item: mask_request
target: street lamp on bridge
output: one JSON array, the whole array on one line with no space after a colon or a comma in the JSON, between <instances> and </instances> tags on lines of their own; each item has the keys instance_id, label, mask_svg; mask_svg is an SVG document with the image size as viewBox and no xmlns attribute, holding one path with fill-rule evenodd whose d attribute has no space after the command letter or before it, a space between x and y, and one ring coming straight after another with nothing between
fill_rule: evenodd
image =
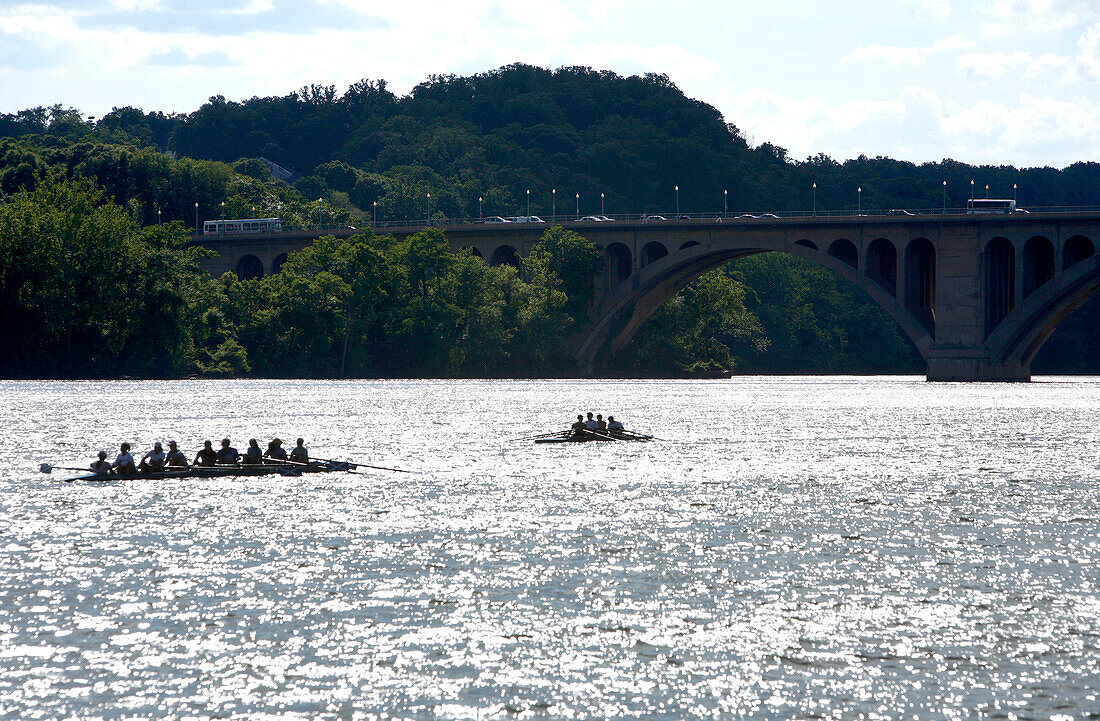
<instances>
[{"instance_id":1,"label":"street lamp on bridge","mask_svg":"<svg viewBox=\"0 0 1100 721\"><path fill-rule=\"evenodd\" d=\"M199 230L198 221L198 215L199 203L195 202L194 206L195 210L195 231L197 234Z\"/></svg>"},{"instance_id":2,"label":"street lamp on bridge","mask_svg":"<svg viewBox=\"0 0 1100 721\"><path fill-rule=\"evenodd\" d=\"M974 197L974 182L973 178L970 182L971 190L971 201L973 201Z\"/></svg>"},{"instance_id":3,"label":"street lamp on bridge","mask_svg":"<svg viewBox=\"0 0 1100 721\"><path fill-rule=\"evenodd\" d=\"M431 224L430 212L430 207L431 195L429 191L426 195L427 195L427 209L426 226Z\"/></svg>"},{"instance_id":4,"label":"street lamp on bridge","mask_svg":"<svg viewBox=\"0 0 1100 721\"><path fill-rule=\"evenodd\" d=\"M1013 201L1016 202L1017 198L1017 190L1018 186L1015 182L1013 185Z\"/></svg>"},{"instance_id":5,"label":"street lamp on bridge","mask_svg":"<svg viewBox=\"0 0 1100 721\"><path fill-rule=\"evenodd\" d=\"M530 221L530 189L526 189L527 206L527 210L526 214L527 216L527 220Z\"/></svg>"},{"instance_id":6,"label":"street lamp on bridge","mask_svg":"<svg viewBox=\"0 0 1100 721\"><path fill-rule=\"evenodd\" d=\"M943 214L946 215L946 193L947 181L943 179L942 183L943 191Z\"/></svg>"},{"instance_id":7,"label":"street lamp on bridge","mask_svg":"<svg viewBox=\"0 0 1100 721\"><path fill-rule=\"evenodd\" d=\"M723 218L728 214L728 189L724 189L723 193L724 195Z\"/></svg>"},{"instance_id":8,"label":"street lamp on bridge","mask_svg":"<svg viewBox=\"0 0 1100 721\"><path fill-rule=\"evenodd\" d=\"M552 189L552 222L556 221L556 189Z\"/></svg>"},{"instance_id":9,"label":"street lamp on bridge","mask_svg":"<svg viewBox=\"0 0 1100 721\"><path fill-rule=\"evenodd\" d=\"M372 229L376 223L377 201L372 201Z\"/></svg>"},{"instance_id":10,"label":"street lamp on bridge","mask_svg":"<svg viewBox=\"0 0 1100 721\"><path fill-rule=\"evenodd\" d=\"M605 209L604 202L605 195L602 191L600 195L601 201L601 217L605 212L604 207Z\"/></svg>"},{"instance_id":11,"label":"street lamp on bridge","mask_svg":"<svg viewBox=\"0 0 1100 721\"><path fill-rule=\"evenodd\" d=\"M862 215L861 206L861 196L862 188L857 186L857 215Z\"/></svg>"},{"instance_id":12,"label":"street lamp on bridge","mask_svg":"<svg viewBox=\"0 0 1100 721\"><path fill-rule=\"evenodd\" d=\"M675 200L676 214L678 220L680 213L679 198L679 189L678 185L674 185L675 196Z\"/></svg>"},{"instance_id":13,"label":"street lamp on bridge","mask_svg":"<svg viewBox=\"0 0 1100 721\"><path fill-rule=\"evenodd\" d=\"M989 196L989 186L987 183L985 186L985 196L988 200Z\"/></svg>"},{"instance_id":14,"label":"street lamp on bridge","mask_svg":"<svg viewBox=\"0 0 1100 721\"><path fill-rule=\"evenodd\" d=\"M483 219L482 203L483 205L483 196L479 196L478 200L479 206L479 210L478 215L479 219Z\"/></svg>"},{"instance_id":15,"label":"street lamp on bridge","mask_svg":"<svg viewBox=\"0 0 1100 721\"><path fill-rule=\"evenodd\" d=\"M815 217L817 216L816 205L816 196L817 184L815 181L812 185L813 199L813 216Z\"/></svg>"},{"instance_id":16,"label":"street lamp on bridge","mask_svg":"<svg viewBox=\"0 0 1100 721\"><path fill-rule=\"evenodd\" d=\"M577 193L575 197L576 201L576 214L579 218L579 193Z\"/></svg>"}]
</instances>

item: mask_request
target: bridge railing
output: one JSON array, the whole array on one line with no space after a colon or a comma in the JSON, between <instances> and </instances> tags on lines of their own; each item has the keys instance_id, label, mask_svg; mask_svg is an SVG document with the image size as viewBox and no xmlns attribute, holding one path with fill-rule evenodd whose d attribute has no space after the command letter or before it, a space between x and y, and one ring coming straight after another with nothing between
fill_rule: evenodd
<instances>
[{"instance_id":1,"label":"bridge railing","mask_svg":"<svg viewBox=\"0 0 1100 721\"><path fill-rule=\"evenodd\" d=\"M797 211L740 211L700 213L696 212L638 214L634 213L598 214L559 214L541 217L533 221L499 221L497 215L478 218L406 218L398 220L377 220L373 222L309 224L297 226L283 225L280 232L285 234L302 233L311 235L328 231L340 234L353 234L359 230L411 229L433 227L444 229L468 229L472 227L520 229L526 227L546 227L553 224L566 224L597 227L604 223L623 222L655 224L747 223L790 219L802 221L866 218L883 218L967 216L976 215L964 207L939 207L915 209L882 208L801 210ZM1048 215L1099 214L1100 206L1030 206L1011 215L1043 214ZM195 233L196 237L212 238L223 237L250 237L257 233Z\"/></svg>"}]
</instances>

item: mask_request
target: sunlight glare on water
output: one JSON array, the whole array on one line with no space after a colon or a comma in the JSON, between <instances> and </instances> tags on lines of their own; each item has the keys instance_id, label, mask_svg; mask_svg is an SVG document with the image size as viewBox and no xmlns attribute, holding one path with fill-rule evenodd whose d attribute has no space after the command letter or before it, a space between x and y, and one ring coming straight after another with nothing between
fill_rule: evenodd
<instances>
[{"instance_id":1,"label":"sunlight glare on water","mask_svg":"<svg viewBox=\"0 0 1100 721\"><path fill-rule=\"evenodd\" d=\"M1033 384L929 384L915 378L739 378L726 381L354 381L4 382L0 472L0 717L26 719L230 718L234 719L521 718L1081 718L1100 713L1100 494L1097 481L1100 380L1043 379ZM203 480L61 484L69 472L36 473L39 462L81 467L126 439L143 453L156 440L178 439L187 453L226 435L242 450L249 439L305 437L314 454L416 471ZM660 442L541 445L508 439L562 428L586 410L613 414Z\"/></svg>"}]
</instances>

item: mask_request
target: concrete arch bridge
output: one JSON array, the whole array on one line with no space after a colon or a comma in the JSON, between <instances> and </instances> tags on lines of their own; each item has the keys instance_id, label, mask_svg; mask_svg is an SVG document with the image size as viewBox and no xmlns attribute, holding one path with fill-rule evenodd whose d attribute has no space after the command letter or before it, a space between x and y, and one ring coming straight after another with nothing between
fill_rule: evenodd
<instances>
[{"instance_id":1,"label":"concrete arch bridge","mask_svg":"<svg viewBox=\"0 0 1100 721\"><path fill-rule=\"evenodd\" d=\"M575 338L579 355L595 369L605 364L664 302L693 279L732 260L763 252L787 252L827 267L864 291L898 323L926 361L928 380L989 381L1029 381L1031 360L1061 321L1100 288L1100 213L981 214L977 215L906 215L743 219L717 223L711 220L600 222L563 223L599 245L604 263L588 325ZM288 252L302 248L320 234L352 235L355 230L313 231L257 237L196 236L196 242L222 254L206 264L211 273L233 270L245 278L276 271ZM454 249L469 248L492 264L518 263L550 224L451 224L443 227ZM386 229L399 237L424 229L418 226Z\"/></svg>"}]
</instances>

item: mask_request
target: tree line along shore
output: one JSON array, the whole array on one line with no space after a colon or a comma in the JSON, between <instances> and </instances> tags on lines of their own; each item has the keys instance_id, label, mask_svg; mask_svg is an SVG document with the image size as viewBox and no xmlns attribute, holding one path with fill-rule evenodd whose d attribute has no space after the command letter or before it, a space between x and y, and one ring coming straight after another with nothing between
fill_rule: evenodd
<instances>
[{"instance_id":1,"label":"tree line along shore","mask_svg":"<svg viewBox=\"0 0 1100 721\"><path fill-rule=\"evenodd\" d=\"M524 215L529 192L532 214L598 212L601 193L605 212L667 212L676 202L683 212L827 210L958 207L972 194L1017 197L1022 207L1088 206L1100 199L1100 165L1082 162L1063 169L972 166L950 160L919 165L883 157L838 162L821 155L797 162L771 143L753 145L713 107L686 97L664 76L624 77L580 67L552 70L516 65L469 77L434 76L399 98L381 81L362 81L339 95L332 86L311 86L289 95L232 102L216 96L190 115L117 108L97 121L63 105L0 115L0 324L16 341L0 363L4 377L179 377L183 376L348 377L402 376L475 377L570 376L581 370L563 340L583 321L591 290L577 279L597 271L596 247L575 233L553 226L520 268L489 267L477 257L451 253L440 230L429 230L401 241L367 231L348 239L324 238L288 260L279 274L259 279L210 278L197 267L203 250L188 246L190 228L217 217L279 217L285 225L422 219L430 192L432 216ZM605 372L624 375L669 376L732 372L863 373L921 372L920 358L885 314L860 292L822 267L774 252L741 260L703 276L667 303ZM1090 302L1067 320L1032 364L1034 372L1100 372L1100 303Z\"/></svg>"}]
</instances>

